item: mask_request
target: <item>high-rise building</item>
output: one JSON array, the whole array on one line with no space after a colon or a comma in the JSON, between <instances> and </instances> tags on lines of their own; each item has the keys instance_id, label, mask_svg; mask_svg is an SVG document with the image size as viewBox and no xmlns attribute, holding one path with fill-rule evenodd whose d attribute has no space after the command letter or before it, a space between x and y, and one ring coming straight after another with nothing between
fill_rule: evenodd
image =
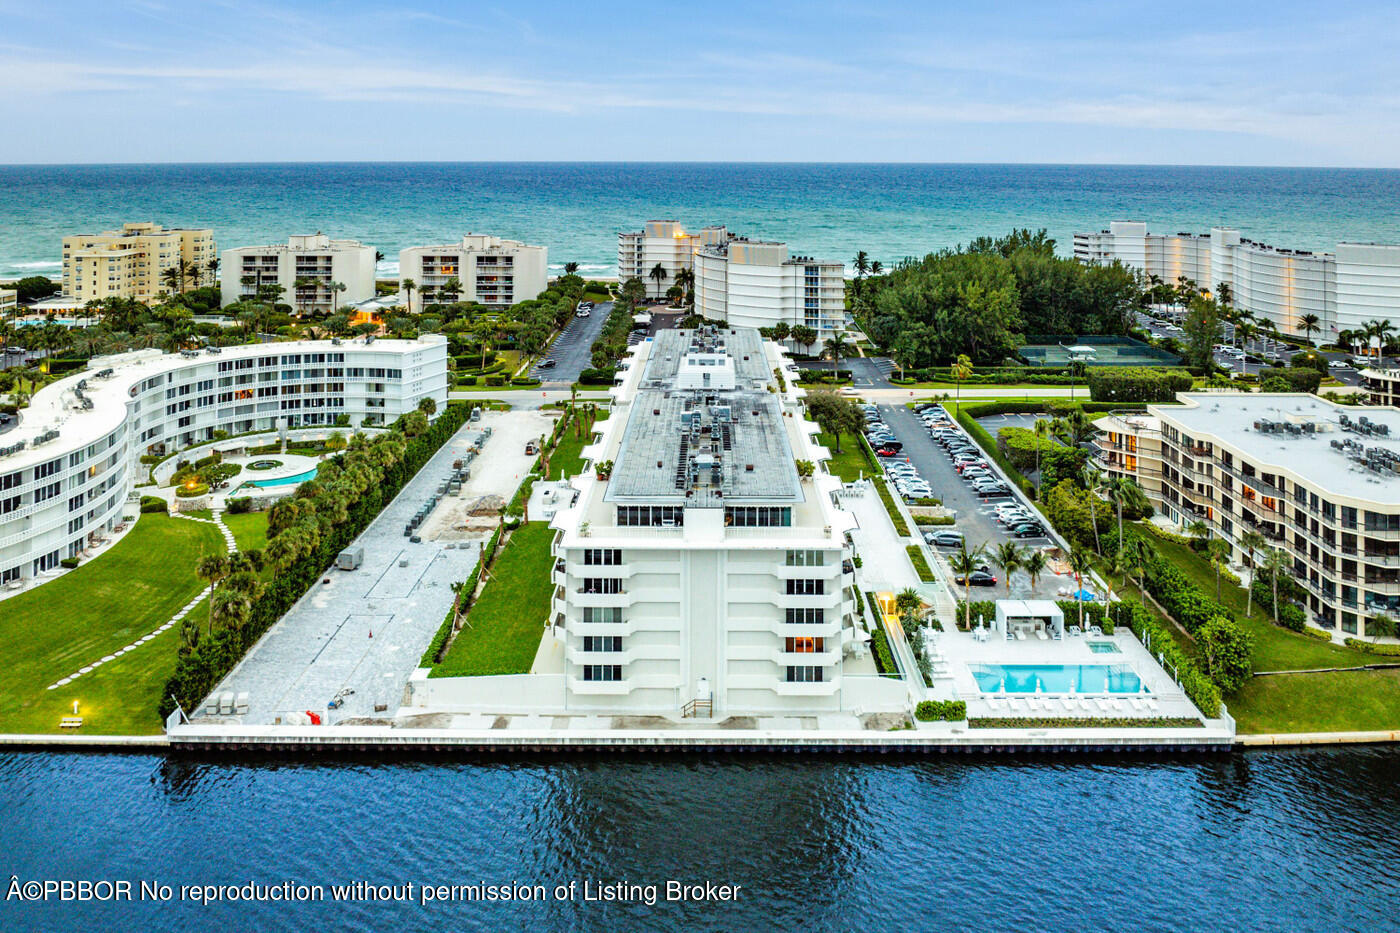
<instances>
[{"instance_id":1,"label":"high-rise building","mask_svg":"<svg viewBox=\"0 0 1400 933\"><path fill-rule=\"evenodd\" d=\"M291 236L286 244L232 248L224 251L221 265L222 305L227 306L241 300L256 297L264 286L281 286L279 300L293 306L298 313L321 312L359 303L375 296L376 257L374 248L353 240L334 240L323 234Z\"/></svg>"},{"instance_id":2,"label":"high-rise building","mask_svg":"<svg viewBox=\"0 0 1400 933\"><path fill-rule=\"evenodd\" d=\"M516 302L535 298L548 287L547 248L492 236L466 234L458 244L406 248L400 252L400 294L407 305L408 297L402 290L403 279L413 279L417 290L414 300L414 310L431 301L470 301L497 308L507 307ZM451 291L451 282L456 279L455 296Z\"/></svg>"},{"instance_id":3,"label":"high-rise building","mask_svg":"<svg viewBox=\"0 0 1400 933\"><path fill-rule=\"evenodd\" d=\"M122 229L94 234L73 234L62 239L62 296L71 305L82 305L90 301L118 297L149 303L169 293L214 284L217 254L212 229L166 229L153 222L126 223Z\"/></svg>"},{"instance_id":4,"label":"high-rise building","mask_svg":"<svg viewBox=\"0 0 1400 933\"><path fill-rule=\"evenodd\" d=\"M1241 237L1237 230L1216 226L1206 235L1187 233L1168 235L1149 234L1145 223L1118 221L1102 232L1074 234L1074 256L1084 262L1120 261L1175 286L1181 277L1214 294L1222 283L1231 289L1231 304L1274 323L1283 333L1328 342L1336 341L1340 333L1359 330L1376 319L1400 325L1400 246L1340 242L1334 254L1270 246ZM1304 317L1316 316L1318 331L1305 331Z\"/></svg>"},{"instance_id":5,"label":"high-rise building","mask_svg":"<svg viewBox=\"0 0 1400 933\"><path fill-rule=\"evenodd\" d=\"M722 226L705 227L698 233L688 233L679 222L671 220L647 222L640 232L618 232L618 278L620 283L634 277L641 279L646 286L648 297L661 298L676 281L677 275L681 270L693 271L694 266L694 254L697 249L726 242L733 236ZM658 266L665 275L655 274Z\"/></svg>"},{"instance_id":6,"label":"high-rise building","mask_svg":"<svg viewBox=\"0 0 1400 933\"><path fill-rule=\"evenodd\" d=\"M707 319L724 321L738 327L769 327L783 321L791 326L806 326L818 332L821 341L845 328L844 289L844 268L841 263L822 261L803 256L789 256L787 244L731 238L725 242L699 248L695 255L695 311Z\"/></svg>"},{"instance_id":7,"label":"high-rise building","mask_svg":"<svg viewBox=\"0 0 1400 933\"><path fill-rule=\"evenodd\" d=\"M836 505L841 481L820 469L805 479L797 469L799 460L820 464L829 454L813 441L818 426L806 420L794 379L779 390L772 371L789 366L781 349L750 328L666 330L639 346L615 394L610 417L595 427L602 437L583 451L595 468L573 482L579 493L572 506L554 515L555 585L550 624L565 646L565 703L576 710L707 716L842 709L844 648L854 638L858 613L848 532L855 519Z\"/></svg>"}]
</instances>

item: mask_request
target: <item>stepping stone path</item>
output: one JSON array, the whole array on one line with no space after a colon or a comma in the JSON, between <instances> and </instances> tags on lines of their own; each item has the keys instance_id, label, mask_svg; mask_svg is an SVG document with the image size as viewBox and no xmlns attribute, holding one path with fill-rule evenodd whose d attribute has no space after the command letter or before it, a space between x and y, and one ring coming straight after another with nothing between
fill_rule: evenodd
<instances>
[{"instance_id":1,"label":"stepping stone path","mask_svg":"<svg viewBox=\"0 0 1400 933\"><path fill-rule=\"evenodd\" d=\"M102 665L138 648L180 623L207 594L207 587L197 596L184 606L170 619L153 631L143 636L132 643L65 677L48 686L47 690L53 690L71 683L82 675L89 673ZM170 513L171 517L191 521L213 524L219 529L225 541L227 552L231 554L237 551L236 541L233 534L222 521L222 512L214 511L212 519L199 518L174 512Z\"/></svg>"}]
</instances>

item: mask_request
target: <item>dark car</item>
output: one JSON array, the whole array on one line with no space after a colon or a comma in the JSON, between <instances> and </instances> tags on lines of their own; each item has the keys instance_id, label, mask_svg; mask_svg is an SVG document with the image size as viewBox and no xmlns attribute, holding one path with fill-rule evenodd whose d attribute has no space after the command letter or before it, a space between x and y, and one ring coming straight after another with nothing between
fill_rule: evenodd
<instances>
[{"instance_id":1,"label":"dark car","mask_svg":"<svg viewBox=\"0 0 1400 933\"><path fill-rule=\"evenodd\" d=\"M998 582L996 577L989 572L982 570L978 570L973 572L970 576L970 582L968 578L958 578L957 583L964 586L969 584L973 586L995 586Z\"/></svg>"},{"instance_id":2,"label":"dark car","mask_svg":"<svg viewBox=\"0 0 1400 933\"><path fill-rule=\"evenodd\" d=\"M549 369L555 367L557 364L555 360L551 358L547 358L538 363L538 368L543 369Z\"/></svg>"},{"instance_id":3,"label":"dark car","mask_svg":"<svg viewBox=\"0 0 1400 933\"><path fill-rule=\"evenodd\" d=\"M1018 538L1025 538L1044 537L1046 534L1045 530L1041 525L1032 523L1019 525L1012 530L1012 534Z\"/></svg>"}]
</instances>

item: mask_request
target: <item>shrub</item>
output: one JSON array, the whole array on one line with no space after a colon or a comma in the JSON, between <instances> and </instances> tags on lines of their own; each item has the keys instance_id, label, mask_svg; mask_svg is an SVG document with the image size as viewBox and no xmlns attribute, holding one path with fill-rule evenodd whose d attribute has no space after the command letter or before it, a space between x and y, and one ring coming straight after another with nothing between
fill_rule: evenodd
<instances>
[{"instance_id":1,"label":"shrub","mask_svg":"<svg viewBox=\"0 0 1400 933\"><path fill-rule=\"evenodd\" d=\"M504 383L504 377L500 375L489 375L485 377L485 385L490 386L502 386Z\"/></svg>"},{"instance_id":2,"label":"shrub","mask_svg":"<svg viewBox=\"0 0 1400 933\"><path fill-rule=\"evenodd\" d=\"M1086 728L1188 728L1202 726L1198 719L1183 717L1106 717L1084 718L1058 717L983 717L969 720L969 728L977 729Z\"/></svg>"},{"instance_id":3,"label":"shrub","mask_svg":"<svg viewBox=\"0 0 1400 933\"><path fill-rule=\"evenodd\" d=\"M478 383L478 377L474 375L469 376L461 376L457 377L457 384L460 386L476 386Z\"/></svg>"},{"instance_id":4,"label":"shrub","mask_svg":"<svg viewBox=\"0 0 1400 933\"><path fill-rule=\"evenodd\" d=\"M914 569L922 582L932 582L936 579L926 560L921 545L907 545L906 550Z\"/></svg>"},{"instance_id":5,"label":"shrub","mask_svg":"<svg viewBox=\"0 0 1400 933\"><path fill-rule=\"evenodd\" d=\"M79 563L79 559L75 556L73 557L67 557L60 560L60 567L67 569L72 569L77 567Z\"/></svg>"},{"instance_id":6,"label":"shrub","mask_svg":"<svg viewBox=\"0 0 1400 933\"><path fill-rule=\"evenodd\" d=\"M872 634L871 642L873 659L879 673L889 675L898 675L898 669L893 659L887 636L882 626L878 626Z\"/></svg>"},{"instance_id":7,"label":"shrub","mask_svg":"<svg viewBox=\"0 0 1400 933\"><path fill-rule=\"evenodd\" d=\"M580 372L579 382L584 385L605 385L610 386L614 383L615 370L610 368L586 368Z\"/></svg>"},{"instance_id":8,"label":"shrub","mask_svg":"<svg viewBox=\"0 0 1400 933\"><path fill-rule=\"evenodd\" d=\"M915 717L920 721L926 722L937 721L961 721L967 718L965 701L958 700L930 701L925 700L917 704L915 711Z\"/></svg>"},{"instance_id":9,"label":"shrub","mask_svg":"<svg viewBox=\"0 0 1400 933\"><path fill-rule=\"evenodd\" d=\"M1348 636L1345 640L1345 646L1369 653L1384 656L1400 656L1400 644L1374 643Z\"/></svg>"},{"instance_id":10,"label":"shrub","mask_svg":"<svg viewBox=\"0 0 1400 933\"><path fill-rule=\"evenodd\" d=\"M1262 387L1274 379L1282 379L1288 386L1287 391L1314 393L1319 389L1323 373L1309 367L1265 367L1259 371L1259 380Z\"/></svg>"},{"instance_id":11,"label":"shrub","mask_svg":"<svg viewBox=\"0 0 1400 933\"><path fill-rule=\"evenodd\" d=\"M194 483L193 485L187 484L182 484L176 488L175 493L178 498L195 498L207 494L209 490L208 485L203 483Z\"/></svg>"},{"instance_id":12,"label":"shrub","mask_svg":"<svg viewBox=\"0 0 1400 933\"><path fill-rule=\"evenodd\" d=\"M1020 427L1009 426L999 429L997 435L997 447L1018 470L1025 472L1036 468L1038 458L1060 446L1047 437L1038 437L1032 430Z\"/></svg>"},{"instance_id":13,"label":"shrub","mask_svg":"<svg viewBox=\"0 0 1400 933\"><path fill-rule=\"evenodd\" d=\"M1124 599L1114 604L1108 610L1118 623L1127 625L1155 656L1174 669L1183 690L1201 712L1208 718L1216 718L1220 715L1221 697L1220 687L1196 665L1195 661L1177 644L1163 624L1136 600Z\"/></svg>"},{"instance_id":14,"label":"shrub","mask_svg":"<svg viewBox=\"0 0 1400 933\"><path fill-rule=\"evenodd\" d=\"M511 379L511 384L515 386L530 387L535 387L541 385L541 380L530 377L515 377Z\"/></svg>"},{"instance_id":15,"label":"shrub","mask_svg":"<svg viewBox=\"0 0 1400 933\"><path fill-rule=\"evenodd\" d=\"M143 496L140 501L140 512L145 513L163 513L168 511L168 504L166 500L162 498L153 496Z\"/></svg>"},{"instance_id":16,"label":"shrub","mask_svg":"<svg viewBox=\"0 0 1400 933\"><path fill-rule=\"evenodd\" d=\"M906 538L910 533L907 524L904 520L884 480L877 477L873 481L898 535Z\"/></svg>"},{"instance_id":17,"label":"shrub","mask_svg":"<svg viewBox=\"0 0 1400 933\"><path fill-rule=\"evenodd\" d=\"M953 525L957 522L954 516L923 516L915 515L915 523L920 526L946 526Z\"/></svg>"},{"instance_id":18,"label":"shrub","mask_svg":"<svg viewBox=\"0 0 1400 933\"><path fill-rule=\"evenodd\" d=\"M252 511L252 499L245 497L238 497L227 500L227 511L231 514L244 514Z\"/></svg>"},{"instance_id":19,"label":"shrub","mask_svg":"<svg viewBox=\"0 0 1400 933\"><path fill-rule=\"evenodd\" d=\"M1175 401L1177 392L1189 391L1192 386L1192 377L1186 369L1141 367L1096 367L1089 370L1087 376L1091 398L1096 401L1170 403Z\"/></svg>"}]
</instances>

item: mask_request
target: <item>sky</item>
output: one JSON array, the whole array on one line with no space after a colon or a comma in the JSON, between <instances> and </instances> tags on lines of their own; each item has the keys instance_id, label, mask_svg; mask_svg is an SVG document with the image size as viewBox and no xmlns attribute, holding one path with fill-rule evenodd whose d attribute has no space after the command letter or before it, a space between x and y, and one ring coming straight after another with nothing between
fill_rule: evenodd
<instances>
[{"instance_id":1,"label":"sky","mask_svg":"<svg viewBox=\"0 0 1400 933\"><path fill-rule=\"evenodd\" d=\"M1400 7L1392 0L1365 2L945 2L587 2L261 2L0 0L0 162L470 161L474 160L984 162L1278 165L1400 167Z\"/></svg>"}]
</instances>

